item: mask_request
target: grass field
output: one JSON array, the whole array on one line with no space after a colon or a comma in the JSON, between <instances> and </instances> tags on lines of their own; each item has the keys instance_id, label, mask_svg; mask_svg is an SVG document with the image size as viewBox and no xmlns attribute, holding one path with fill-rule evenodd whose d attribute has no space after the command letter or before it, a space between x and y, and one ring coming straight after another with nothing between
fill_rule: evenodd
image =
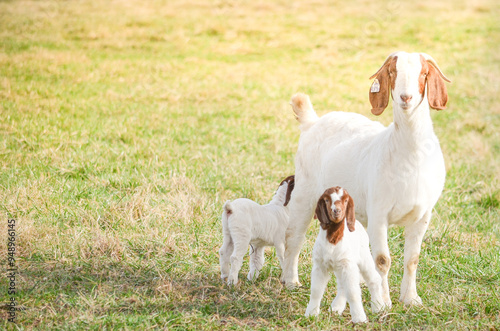
<instances>
[{"instance_id":1,"label":"grass field","mask_svg":"<svg viewBox=\"0 0 500 331\"><path fill-rule=\"evenodd\" d=\"M230 289L219 280L218 249L222 242L220 215L224 201L244 196L262 203L269 201L280 180L293 172L299 129L287 102L298 91L309 93L320 115L334 109L356 112L387 124L393 120L390 107L379 119L371 115L368 98L369 78L393 50L422 51L432 55L452 82L448 87L450 101L447 111L432 111L435 131L441 143L447 166L447 182L423 243L417 287L425 305L406 307L397 301L402 274L404 236L402 228L392 228L389 233L393 267L389 276L393 309L377 315L369 312L367 289L362 290L370 323L355 327L361 329L500 329L500 23L500 3L494 0L462 1L423 0L414 5L382 1L180 1L47 1L0 1L0 189L1 329L219 329L288 328L327 329L351 328L349 311L340 317L328 314L327 308L336 293L333 278L323 300L322 313L317 319L302 317L309 298L311 250L319 226L313 221L301 256L299 272L303 288L290 292L279 283L280 269L272 248L267 253L268 262L256 283L243 282ZM16 277L17 325L8 322L7 219L16 219ZM247 257L239 277L249 270Z\"/></svg>"}]
</instances>

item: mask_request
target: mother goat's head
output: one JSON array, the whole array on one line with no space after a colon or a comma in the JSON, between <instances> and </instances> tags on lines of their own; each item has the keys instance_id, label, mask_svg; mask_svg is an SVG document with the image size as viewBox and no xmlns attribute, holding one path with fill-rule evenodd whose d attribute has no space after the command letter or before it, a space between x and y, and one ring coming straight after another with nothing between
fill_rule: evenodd
<instances>
[{"instance_id":1,"label":"mother goat's head","mask_svg":"<svg viewBox=\"0 0 500 331\"><path fill-rule=\"evenodd\" d=\"M397 52L389 55L382 67L369 79L376 78L371 86L369 96L373 115L379 115L384 111L388 104L391 91L394 105L406 111L410 111L419 106L425 97L426 85L427 87L427 97L430 107L439 110L445 109L446 104L448 100L448 95L444 81L451 82L441 71L436 62L430 55L423 53L415 53Z\"/></svg>"}]
</instances>

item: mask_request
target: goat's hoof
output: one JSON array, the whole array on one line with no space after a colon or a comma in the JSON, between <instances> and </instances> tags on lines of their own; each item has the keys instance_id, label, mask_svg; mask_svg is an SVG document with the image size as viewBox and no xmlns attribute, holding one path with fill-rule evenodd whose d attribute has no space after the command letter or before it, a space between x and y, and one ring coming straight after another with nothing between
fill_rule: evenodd
<instances>
[{"instance_id":1,"label":"goat's hoof","mask_svg":"<svg viewBox=\"0 0 500 331\"><path fill-rule=\"evenodd\" d=\"M254 281L258 276L258 274L251 273L250 272L247 276L248 281Z\"/></svg>"},{"instance_id":2,"label":"goat's hoof","mask_svg":"<svg viewBox=\"0 0 500 331\"><path fill-rule=\"evenodd\" d=\"M352 321L352 322L356 324L357 323L366 323L368 322L368 318L365 316L363 317L358 317L354 318L353 316Z\"/></svg>"},{"instance_id":3,"label":"goat's hoof","mask_svg":"<svg viewBox=\"0 0 500 331\"><path fill-rule=\"evenodd\" d=\"M303 286L302 285L300 282L294 282L286 283L285 281L285 284L286 288L290 290L294 290L299 288Z\"/></svg>"},{"instance_id":4,"label":"goat's hoof","mask_svg":"<svg viewBox=\"0 0 500 331\"><path fill-rule=\"evenodd\" d=\"M329 307L329 311L332 312L339 314L337 315L342 315L342 314L345 309L345 304L343 305L335 305L332 303L333 304Z\"/></svg>"},{"instance_id":5,"label":"goat's hoof","mask_svg":"<svg viewBox=\"0 0 500 331\"><path fill-rule=\"evenodd\" d=\"M238 279L236 277L236 279L230 276L229 278L228 276L227 285L231 286L234 285L236 285L238 283Z\"/></svg>"},{"instance_id":6,"label":"goat's hoof","mask_svg":"<svg viewBox=\"0 0 500 331\"><path fill-rule=\"evenodd\" d=\"M385 309L389 309L392 308L392 302L390 298L386 299L384 299L384 307Z\"/></svg>"},{"instance_id":7,"label":"goat's hoof","mask_svg":"<svg viewBox=\"0 0 500 331\"><path fill-rule=\"evenodd\" d=\"M306 309L305 316L306 317L315 316L319 315L319 307L312 309Z\"/></svg>"},{"instance_id":8,"label":"goat's hoof","mask_svg":"<svg viewBox=\"0 0 500 331\"><path fill-rule=\"evenodd\" d=\"M282 278L282 283L284 283L285 287L290 290L296 289L302 286L298 279L287 280L286 278Z\"/></svg>"},{"instance_id":9,"label":"goat's hoof","mask_svg":"<svg viewBox=\"0 0 500 331\"><path fill-rule=\"evenodd\" d=\"M353 323L367 323L368 321L368 319L365 313L364 312L353 315L352 314L352 319L351 319Z\"/></svg>"},{"instance_id":10,"label":"goat's hoof","mask_svg":"<svg viewBox=\"0 0 500 331\"><path fill-rule=\"evenodd\" d=\"M401 296L400 298L400 302L403 302L405 306L412 306L410 305L421 306L422 304L422 299L417 295L413 296L414 297L409 296L405 297Z\"/></svg>"},{"instance_id":11,"label":"goat's hoof","mask_svg":"<svg viewBox=\"0 0 500 331\"><path fill-rule=\"evenodd\" d=\"M385 303L379 301L377 302L373 302L372 300L371 304L371 308L373 313L378 313L386 308L387 308L385 304Z\"/></svg>"},{"instance_id":12,"label":"goat's hoof","mask_svg":"<svg viewBox=\"0 0 500 331\"><path fill-rule=\"evenodd\" d=\"M280 283L284 284L286 283L286 279L283 271L280 276Z\"/></svg>"},{"instance_id":13,"label":"goat's hoof","mask_svg":"<svg viewBox=\"0 0 500 331\"><path fill-rule=\"evenodd\" d=\"M382 306L378 305L372 303L371 308L372 312L376 314L377 313L381 312L384 308L383 304Z\"/></svg>"}]
</instances>

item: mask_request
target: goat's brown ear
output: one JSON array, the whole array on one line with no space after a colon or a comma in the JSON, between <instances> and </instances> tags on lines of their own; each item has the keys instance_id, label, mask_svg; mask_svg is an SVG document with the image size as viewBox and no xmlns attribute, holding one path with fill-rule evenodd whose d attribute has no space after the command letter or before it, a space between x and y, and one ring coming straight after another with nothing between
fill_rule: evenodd
<instances>
[{"instance_id":1,"label":"goat's brown ear","mask_svg":"<svg viewBox=\"0 0 500 331\"><path fill-rule=\"evenodd\" d=\"M371 112L375 115L379 115L386 109L389 102L390 90L391 83L390 85L389 67L390 63L389 58L374 76L373 75L370 79L376 76L376 77L370 88L369 97L370 102L372 107Z\"/></svg>"},{"instance_id":2,"label":"goat's brown ear","mask_svg":"<svg viewBox=\"0 0 500 331\"><path fill-rule=\"evenodd\" d=\"M439 110L445 109L448 100L448 96L446 87L445 82L451 82L443 73L440 69L436 61L429 55L425 53L420 53L421 59L426 61L429 67L427 78L427 96L430 107L434 109Z\"/></svg>"},{"instance_id":3,"label":"goat's brown ear","mask_svg":"<svg viewBox=\"0 0 500 331\"><path fill-rule=\"evenodd\" d=\"M334 219L333 214L331 207L331 199L329 195L323 194L325 195L322 195L318 202L315 212L316 215L321 224L327 225L332 222L333 222Z\"/></svg>"},{"instance_id":4,"label":"goat's brown ear","mask_svg":"<svg viewBox=\"0 0 500 331\"><path fill-rule=\"evenodd\" d=\"M353 232L355 229L355 209L354 202L351 196L348 193L348 200L346 212L346 220L347 226L350 232Z\"/></svg>"},{"instance_id":5,"label":"goat's brown ear","mask_svg":"<svg viewBox=\"0 0 500 331\"><path fill-rule=\"evenodd\" d=\"M444 79L442 78L438 68L437 68L428 60L429 66L429 71L427 77L427 96L430 107L437 110L441 110L445 109L448 101L448 97L447 90Z\"/></svg>"},{"instance_id":6,"label":"goat's brown ear","mask_svg":"<svg viewBox=\"0 0 500 331\"><path fill-rule=\"evenodd\" d=\"M286 195L284 206L287 206L291 198L291 194L294 188L295 183L294 176L293 174L292 176L290 176L285 179L288 183Z\"/></svg>"}]
</instances>

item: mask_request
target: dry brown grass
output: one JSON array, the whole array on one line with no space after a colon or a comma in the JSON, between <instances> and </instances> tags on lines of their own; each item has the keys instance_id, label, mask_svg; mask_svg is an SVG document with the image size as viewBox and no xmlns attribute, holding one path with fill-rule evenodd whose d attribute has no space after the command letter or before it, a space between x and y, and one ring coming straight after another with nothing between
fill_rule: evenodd
<instances>
[{"instance_id":1,"label":"dry brown grass","mask_svg":"<svg viewBox=\"0 0 500 331\"><path fill-rule=\"evenodd\" d=\"M0 1L0 198L4 219L17 219L18 305L26 310L18 313L18 325L27 329L152 329L289 328L336 329L351 328L348 314L338 317L325 313L316 320L302 317L308 298L311 248L318 226L313 222L301 256L299 275L305 288L287 292L279 282L280 271L272 249L267 254L268 263L256 283L243 282L233 290L220 283L217 252L221 242L220 210L225 200L246 197L263 203L269 200L279 180L294 172L294 156L299 133L288 104L291 94L300 91L310 94L320 115L338 109L363 114L387 124L392 120L391 110L376 118L370 114L367 96L369 77L393 50L424 51L432 55L453 83L449 85L449 109L431 114L445 155L448 174L445 190L435 209L420 261L418 289L426 305L408 308L396 302L402 275L403 230L390 229L390 242L393 261L390 284L394 307L384 315L369 314L370 324L358 328L383 329L477 329L498 328L500 310L498 281L500 236L499 197L500 150L499 55L498 3L488 0L472 2L424 1L417 4L364 1L345 3L298 1L207 2L203 1L114 2L107 4L91 1L70 2L52 1ZM0 260L6 261L7 222L0 222ZM3 279L0 285L0 298L4 303L9 300ZM333 279L323 301L332 300L335 290ZM15 328L4 320L0 327Z\"/></svg>"}]
</instances>

